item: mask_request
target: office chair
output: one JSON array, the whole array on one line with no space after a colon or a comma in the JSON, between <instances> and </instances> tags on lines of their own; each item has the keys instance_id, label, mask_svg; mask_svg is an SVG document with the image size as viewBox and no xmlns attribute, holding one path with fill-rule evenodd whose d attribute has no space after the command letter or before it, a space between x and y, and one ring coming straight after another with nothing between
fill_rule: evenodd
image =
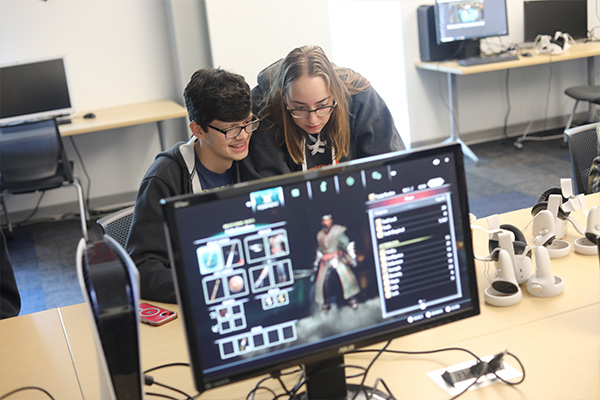
<instances>
[{"instance_id":1,"label":"office chair","mask_svg":"<svg viewBox=\"0 0 600 400\"><path fill-rule=\"evenodd\" d=\"M101 227L103 234L104 234L112 238L120 244L124 249L127 240L130 228L135 205L132 205L101 218L95 222Z\"/></svg>"},{"instance_id":2,"label":"office chair","mask_svg":"<svg viewBox=\"0 0 600 400\"><path fill-rule=\"evenodd\" d=\"M575 181L574 194L589 194L588 183L589 173L592 162L598 155L598 131L600 131L600 122L591 124L580 126L565 131L571 157L573 181Z\"/></svg>"},{"instance_id":3,"label":"office chair","mask_svg":"<svg viewBox=\"0 0 600 400\"><path fill-rule=\"evenodd\" d=\"M8 227L8 231L12 233L12 227L4 199L5 195L9 194L14 195L42 191L69 186L75 186L77 194L83 237L87 239L87 210L82 188L79 179L73 175L73 169L72 162L68 160L55 119L49 119L40 121L30 122L9 126L0 127L0 197L1 203Z\"/></svg>"},{"instance_id":4,"label":"office chair","mask_svg":"<svg viewBox=\"0 0 600 400\"><path fill-rule=\"evenodd\" d=\"M564 93L570 97L576 100L575 104L566 126L565 131L570 129L574 117L576 113L577 107L580 101L586 101L590 103L600 105L600 86L591 86L579 86L567 88Z\"/></svg>"}]
</instances>

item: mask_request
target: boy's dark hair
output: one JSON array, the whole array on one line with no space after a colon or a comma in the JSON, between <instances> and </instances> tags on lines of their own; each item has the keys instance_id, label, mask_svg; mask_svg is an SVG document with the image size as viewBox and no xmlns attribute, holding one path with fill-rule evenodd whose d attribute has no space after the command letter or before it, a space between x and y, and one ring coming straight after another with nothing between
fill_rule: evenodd
<instances>
[{"instance_id":1,"label":"boy's dark hair","mask_svg":"<svg viewBox=\"0 0 600 400\"><path fill-rule=\"evenodd\" d=\"M251 111L250 88L243 76L217 68L215 69L198 69L192 76L184 91L184 98L190 121L194 121L206 130L208 124L215 120L226 122L243 121L248 117Z\"/></svg>"}]
</instances>

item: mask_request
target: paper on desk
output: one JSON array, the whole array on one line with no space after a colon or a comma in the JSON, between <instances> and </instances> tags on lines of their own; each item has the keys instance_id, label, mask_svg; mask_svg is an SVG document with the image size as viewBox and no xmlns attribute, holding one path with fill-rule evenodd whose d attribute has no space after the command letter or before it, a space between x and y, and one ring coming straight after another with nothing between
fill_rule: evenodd
<instances>
[{"instance_id":1,"label":"paper on desk","mask_svg":"<svg viewBox=\"0 0 600 400\"><path fill-rule=\"evenodd\" d=\"M443 380L442 375L446 370L452 372L467 368L475 364L477 360L472 360L445 368L432 371L426 374L443 389L447 391L452 396L458 395L474 382L474 378L456 383L454 387L451 386ZM510 380L522 376L522 373L510 365L505 361L503 361L504 369L498 371L497 373L503 380ZM495 383L500 382L492 372L479 378L478 383L472 386L469 390L471 390L487 386ZM484 361L490 361L495 355L490 355L480 358Z\"/></svg>"}]
</instances>

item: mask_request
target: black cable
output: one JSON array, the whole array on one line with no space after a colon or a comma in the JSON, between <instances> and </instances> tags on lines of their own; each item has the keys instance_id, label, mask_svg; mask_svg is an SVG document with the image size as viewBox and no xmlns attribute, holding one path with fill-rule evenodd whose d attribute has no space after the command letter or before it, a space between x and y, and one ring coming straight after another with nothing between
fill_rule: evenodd
<instances>
[{"instance_id":1,"label":"black cable","mask_svg":"<svg viewBox=\"0 0 600 400\"><path fill-rule=\"evenodd\" d=\"M152 396L164 398L172 400L180 400L175 397L163 394L152 392L145 392L145 395L148 396Z\"/></svg>"},{"instance_id":2,"label":"black cable","mask_svg":"<svg viewBox=\"0 0 600 400\"><path fill-rule=\"evenodd\" d=\"M254 399L254 397L257 391L260 390L264 390L269 392L274 396L273 398L275 399L283 395L284 396L288 394L283 394L278 396L273 389L270 388L265 386L257 386L247 395L246 399Z\"/></svg>"},{"instance_id":3,"label":"black cable","mask_svg":"<svg viewBox=\"0 0 600 400\"><path fill-rule=\"evenodd\" d=\"M549 74L547 92L546 101L546 105L544 117L544 123L542 131L546 132L547 123L547 119L549 106L550 96L550 92L552 80L553 71L552 60L552 53L549 53L550 62L549 65Z\"/></svg>"},{"instance_id":4,"label":"black cable","mask_svg":"<svg viewBox=\"0 0 600 400\"><path fill-rule=\"evenodd\" d=\"M18 388L1 396L0 395L0 400L3 400L16 393L27 390L37 390L42 392L47 395L50 399L55 400L55 398L46 390L40 387L32 386L28 386L24 387Z\"/></svg>"},{"instance_id":5,"label":"black cable","mask_svg":"<svg viewBox=\"0 0 600 400\"><path fill-rule=\"evenodd\" d=\"M477 361L482 362L482 361L476 354L469 350L465 348L455 347L451 347L445 348L431 350L415 351L392 350L386 349L385 351L386 353L399 354L414 355L431 354L448 351L462 351L467 353L476 359ZM370 349L360 349L347 353L349 354L353 354L373 352L379 352L382 350Z\"/></svg>"},{"instance_id":6,"label":"black cable","mask_svg":"<svg viewBox=\"0 0 600 400\"><path fill-rule=\"evenodd\" d=\"M509 83L510 69L506 69L505 89L507 105L507 111L505 115L504 123L503 128L503 133L505 138L508 138L508 131L507 133L508 122L509 116L511 112L511 106L509 88Z\"/></svg>"},{"instance_id":7,"label":"black cable","mask_svg":"<svg viewBox=\"0 0 600 400\"><path fill-rule=\"evenodd\" d=\"M466 388L462 392L451 398L451 400L455 399L464 393L477 383L480 378L487 373L487 363L482 360L481 358L471 351L465 348L455 347L421 351L413 351L391 350L386 349L387 345L381 350L371 349L365 349L355 350L347 354L352 354L372 352L376 352L378 353L375 358L379 357L382 351L387 353L398 354L416 355L431 354L448 351L462 351L467 353L473 357L479 363L483 363L485 367L481 371L473 382ZM497 371L492 372L496 378L505 383L511 386L515 386L520 384L524 381L526 374L524 366L517 356L507 351L504 354L509 355L515 359L521 369L522 373L521 379L515 382L511 382L504 379L498 375Z\"/></svg>"},{"instance_id":8,"label":"black cable","mask_svg":"<svg viewBox=\"0 0 600 400\"><path fill-rule=\"evenodd\" d=\"M373 358L367 367L364 373L363 378L359 386L360 388L364 388L365 380L366 382L367 375L370 369L377 359L386 351L387 347L391 344L392 340L389 340L377 354ZM357 390L351 400L355 400L360 390L361 389Z\"/></svg>"},{"instance_id":9,"label":"black cable","mask_svg":"<svg viewBox=\"0 0 600 400\"><path fill-rule=\"evenodd\" d=\"M144 383L146 386L150 386L154 384L169 390L171 390L185 396L185 400L190 400L197 397L199 394L192 396L185 392L181 390L171 386L155 381L153 377L147 374L154 371L170 367L180 366L189 367L189 363L177 362L175 363L171 363L159 365L148 369L143 372L144 376ZM175 398L169 396L156 393L148 392L145 394L149 395L158 396L168 398Z\"/></svg>"},{"instance_id":10,"label":"black cable","mask_svg":"<svg viewBox=\"0 0 600 400\"><path fill-rule=\"evenodd\" d=\"M182 366L189 367L190 365L189 363L177 362L176 363L172 363L164 364L154 367L148 369L143 372L145 374L147 374L156 370L162 369L164 368L178 366Z\"/></svg>"},{"instance_id":11,"label":"black cable","mask_svg":"<svg viewBox=\"0 0 600 400\"><path fill-rule=\"evenodd\" d=\"M176 392L185 396L185 400L191 400L192 398L190 395L183 391L176 388L159 382L152 379L152 381L149 385L148 383L145 384L149 386L153 384L164 388ZM147 376L146 374L145 377Z\"/></svg>"},{"instance_id":12,"label":"black cable","mask_svg":"<svg viewBox=\"0 0 600 400\"><path fill-rule=\"evenodd\" d=\"M254 388L247 394L246 399L246 400L250 400L254 399L255 393L260 389L270 390L275 396L275 394L271 389L259 386L263 383L272 378L272 376L268 376L261 379L256 383Z\"/></svg>"},{"instance_id":13,"label":"black cable","mask_svg":"<svg viewBox=\"0 0 600 400\"><path fill-rule=\"evenodd\" d=\"M301 385L300 383L297 383L291 391L286 388L281 379L281 376L285 376L294 374L302 371L302 373L300 377L300 381L304 375L304 370L301 366L300 368L290 371L282 373L279 371L272 372L270 375L261 379L256 383L254 388L250 391L246 397L247 400L253 399L255 394L258 389L268 390L271 391L275 398L279 397L270 389L259 385L270 379L278 379L285 392L283 395L289 395L290 397L294 395Z\"/></svg>"},{"instance_id":14,"label":"black cable","mask_svg":"<svg viewBox=\"0 0 600 400\"><path fill-rule=\"evenodd\" d=\"M78 159L88 183L86 193L86 204L88 212L90 212L90 202L91 184L91 180L79 151L72 136L69 136L70 141Z\"/></svg>"},{"instance_id":15,"label":"black cable","mask_svg":"<svg viewBox=\"0 0 600 400\"><path fill-rule=\"evenodd\" d=\"M32 212L24 219L20 221L15 223L15 226L18 226L27 222L36 214L39 209L39 207L44 196L46 192L42 191L34 208ZM7 212L6 210L3 211Z\"/></svg>"}]
</instances>

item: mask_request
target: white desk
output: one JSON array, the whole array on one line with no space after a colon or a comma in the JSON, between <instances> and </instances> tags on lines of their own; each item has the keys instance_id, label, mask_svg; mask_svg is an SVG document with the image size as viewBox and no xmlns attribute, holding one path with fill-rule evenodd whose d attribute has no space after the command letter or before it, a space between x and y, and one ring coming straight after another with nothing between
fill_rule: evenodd
<instances>
[{"instance_id":1,"label":"white desk","mask_svg":"<svg viewBox=\"0 0 600 400\"><path fill-rule=\"evenodd\" d=\"M514 387L496 384L465 393L461 398L470 399L600 399L600 263L597 256L587 256L571 253L567 258L551 260L553 273L565 279L565 291L558 296L551 298L536 298L525 291L521 302L514 306L501 308L487 305L481 295L489 283L484 278L485 263L477 261L476 265L481 307L480 315L396 339L391 344L391 349L409 351L428 350L449 347L464 347L483 357L507 349L520 358L526 368L526 379L521 385ZM62 333L57 309L0 321L0 353L3 362L0 368L0 393L25 385L41 386L60 398L99 399L99 384L95 350L89 319L84 303L59 309L65 327ZM427 376L427 372L445 368L471 359L463 352L445 352L430 355L414 356L385 354L375 363L365 383L372 386L377 378L383 378L393 394L401 399L449 399L449 395ZM173 362L189 362L182 318L159 327L141 326L142 369ZM191 395L196 394L190 368L185 367L171 367L151 373L157 381L180 389ZM257 378L208 391L199 398L215 400L244 399L257 382ZM527 209L500 215L500 222L512 224L523 230L531 218ZM487 255L487 233L475 230L474 245L476 254ZM372 360L373 354L345 355L346 363L366 366ZM585 197L588 207L600 205L600 193ZM570 227L564 240L571 241L579 235ZM145 390L171 395L167 390L153 386ZM271 381L266 384L281 394L280 384ZM269 399L273 396L264 390L255 399ZM517 369L517 364L508 356L506 361ZM289 387L296 377L284 378ZM576 212L576 220L583 223L583 216ZM530 229L523 232L531 242ZM487 228L485 220L476 222ZM178 306L166 305L170 309L178 310ZM65 343L67 338L71 353Z\"/></svg>"},{"instance_id":2,"label":"white desk","mask_svg":"<svg viewBox=\"0 0 600 400\"><path fill-rule=\"evenodd\" d=\"M460 75L463 76L503 70L527 67L570 60L586 58L588 66L588 84L594 85L594 58L600 55L600 42L576 43L565 53L556 55L544 54L535 54L530 57L526 57L520 56L519 60L508 61L474 66L460 66L456 61L434 62L417 62L415 66L419 69L441 72L447 75L449 98L449 106L450 124L451 136L445 141L456 141L460 143L464 154L473 160L477 162L478 158L466 144L461 140L459 131L456 127L455 118L458 112L458 104L456 82L456 77Z\"/></svg>"},{"instance_id":3,"label":"white desk","mask_svg":"<svg viewBox=\"0 0 600 400\"><path fill-rule=\"evenodd\" d=\"M187 112L186 108L170 100L159 100L95 110L91 111L97 116L93 118L84 119L83 117L88 111L79 112L71 118L71 123L58 126L62 136L69 136L101 131L148 123L156 122L157 126L161 149L165 149L164 141L161 123L166 120L187 117Z\"/></svg>"},{"instance_id":4,"label":"white desk","mask_svg":"<svg viewBox=\"0 0 600 400\"><path fill-rule=\"evenodd\" d=\"M0 321L0 396L18 388L29 386L36 386L45 389L57 399L68 399L81 398L80 390L75 371L57 308L36 313L8 319ZM10 400L29 399L47 399L48 397L41 392L33 390L27 390L9 397Z\"/></svg>"}]
</instances>

